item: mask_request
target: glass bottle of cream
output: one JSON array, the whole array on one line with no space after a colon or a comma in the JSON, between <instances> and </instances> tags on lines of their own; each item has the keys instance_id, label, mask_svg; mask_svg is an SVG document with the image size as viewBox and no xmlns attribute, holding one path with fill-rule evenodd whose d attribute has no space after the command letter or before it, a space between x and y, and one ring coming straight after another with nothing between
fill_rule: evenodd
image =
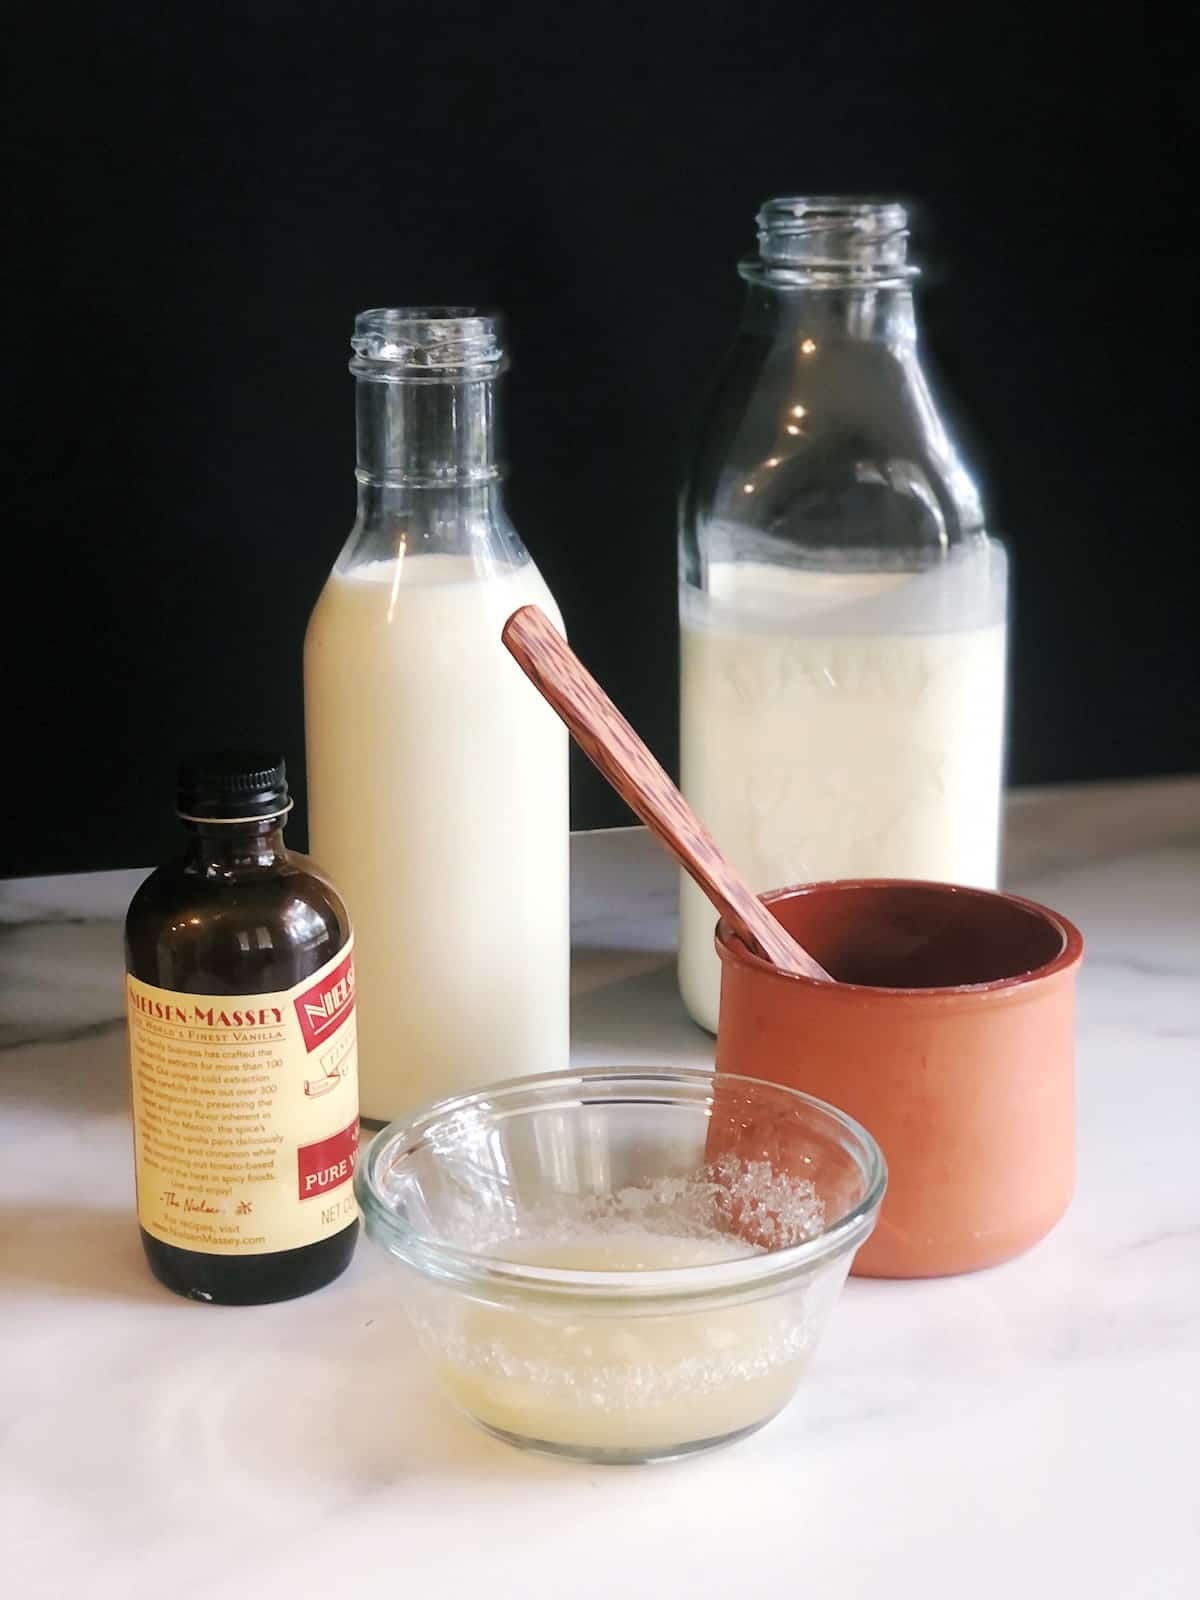
<instances>
[{"instance_id":1,"label":"glass bottle of cream","mask_svg":"<svg viewBox=\"0 0 1200 1600\"><path fill-rule=\"evenodd\" d=\"M360 939L359 1010L362 1113L383 1122L428 1102L491 1080L563 1068L569 1048L569 838L567 733L503 648L500 631L512 611L534 602L561 628L559 608L504 509L497 411L505 354L499 320L461 307L369 310L357 317L351 366L356 379L358 517L308 622L304 658L310 849L345 893Z\"/></svg>"},{"instance_id":2,"label":"glass bottle of cream","mask_svg":"<svg viewBox=\"0 0 1200 1600\"><path fill-rule=\"evenodd\" d=\"M828 878L886 876L996 885L1005 699L1006 563L1004 549L986 534L980 498L934 405L919 358L904 207L890 202L783 198L769 201L759 214L759 253L740 266L748 288L741 325L703 406L682 496L680 532L681 776L683 792L753 888L761 890ZM681 900L680 985L690 1015L715 1032L719 983L711 907L686 878Z\"/></svg>"}]
</instances>

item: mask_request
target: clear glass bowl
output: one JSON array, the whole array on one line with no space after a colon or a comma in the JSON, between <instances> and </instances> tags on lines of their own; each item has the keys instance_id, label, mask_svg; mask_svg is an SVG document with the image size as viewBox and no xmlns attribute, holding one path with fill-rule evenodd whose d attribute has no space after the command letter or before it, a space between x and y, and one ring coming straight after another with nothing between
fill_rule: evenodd
<instances>
[{"instance_id":1,"label":"clear glass bowl","mask_svg":"<svg viewBox=\"0 0 1200 1600\"><path fill-rule=\"evenodd\" d=\"M408 1312L443 1385L460 1408L497 1437L524 1447L596 1462L639 1462L688 1454L739 1438L770 1420L793 1395L858 1248L873 1228L887 1180L882 1153L867 1131L834 1108L801 1093L756 1080L692 1070L613 1068L560 1073L514 1080L449 1100L380 1131L357 1168L356 1188L368 1235L401 1265Z\"/></svg>"}]
</instances>

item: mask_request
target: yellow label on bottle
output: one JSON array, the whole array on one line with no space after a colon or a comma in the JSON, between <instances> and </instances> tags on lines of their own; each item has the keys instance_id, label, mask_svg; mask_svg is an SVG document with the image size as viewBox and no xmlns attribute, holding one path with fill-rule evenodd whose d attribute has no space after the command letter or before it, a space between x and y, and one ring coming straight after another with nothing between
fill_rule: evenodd
<instances>
[{"instance_id":1,"label":"yellow label on bottle","mask_svg":"<svg viewBox=\"0 0 1200 1600\"><path fill-rule=\"evenodd\" d=\"M143 1228L156 1239L181 1248L219 1255L263 1254L309 1245L344 1229L358 1214L351 1186L358 1142L358 1101L352 938L325 967L288 991L254 995L195 995L161 989L127 976L138 1216Z\"/></svg>"}]
</instances>

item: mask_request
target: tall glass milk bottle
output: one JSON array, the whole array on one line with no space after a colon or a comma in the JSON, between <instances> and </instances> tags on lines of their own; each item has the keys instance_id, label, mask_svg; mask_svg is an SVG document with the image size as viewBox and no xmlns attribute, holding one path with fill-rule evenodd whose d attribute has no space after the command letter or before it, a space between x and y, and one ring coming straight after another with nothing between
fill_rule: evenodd
<instances>
[{"instance_id":1,"label":"tall glass milk bottle","mask_svg":"<svg viewBox=\"0 0 1200 1600\"><path fill-rule=\"evenodd\" d=\"M502 624L517 607L535 602L561 627L559 609L504 510L496 430L497 382L505 361L498 322L467 308L367 310L356 319L351 370L356 377L358 518L311 616L303 652L311 854L339 883L355 927L361 1107L365 1117L386 1121L424 1102L498 1078L560 1068L568 1062L569 894L568 748L565 730L501 645Z\"/></svg>"},{"instance_id":2,"label":"tall glass milk bottle","mask_svg":"<svg viewBox=\"0 0 1200 1600\"><path fill-rule=\"evenodd\" d=\"M919 363L904 209L898 204L785 198L768 201L759 214L759 254L740 266L747 290L741 325L702 407L680 505L681 787L699 814L756 890L836 877L900 876L994 887L997 871L1005 691L1006 567L1003 549L986 534L979 495L940 418ZM684 1004L702 1026L716 1028L719 990L712 907L686 878L682 886L679 974Z\"/></svg>"}]
</instances>

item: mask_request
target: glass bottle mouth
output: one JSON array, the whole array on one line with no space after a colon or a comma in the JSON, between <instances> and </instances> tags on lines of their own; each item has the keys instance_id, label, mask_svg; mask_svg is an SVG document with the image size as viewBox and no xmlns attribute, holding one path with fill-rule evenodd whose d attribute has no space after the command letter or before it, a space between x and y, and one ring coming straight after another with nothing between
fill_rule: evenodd
<instances>
[{"instance_id":1,"label":"glass bottle mouth","mask_svg":"<svg viewBox=\"0 0 1200 1600\"><path fill-rule=\"evenodd\" d=\"M740 263L741 275L750 281L833 287L863 285L877 286L906 284L918 271L907 262L908 214L904 205L889 199L783 196L767 200L757 214L759 254Z\"/></svg>"},{"instance_id":2,"label":"glass bottle mouth","mask_svg":"<svg viewBox=\"0 0 1200 1600\"><path fill-rule=\"evenodd\" d=\"M500 317L473 307L449 306L373 308L356 315L350 369L356 377L385 382L437 382L483 380L497 376L507 365Z\"/></svg>"}]
</instances>

